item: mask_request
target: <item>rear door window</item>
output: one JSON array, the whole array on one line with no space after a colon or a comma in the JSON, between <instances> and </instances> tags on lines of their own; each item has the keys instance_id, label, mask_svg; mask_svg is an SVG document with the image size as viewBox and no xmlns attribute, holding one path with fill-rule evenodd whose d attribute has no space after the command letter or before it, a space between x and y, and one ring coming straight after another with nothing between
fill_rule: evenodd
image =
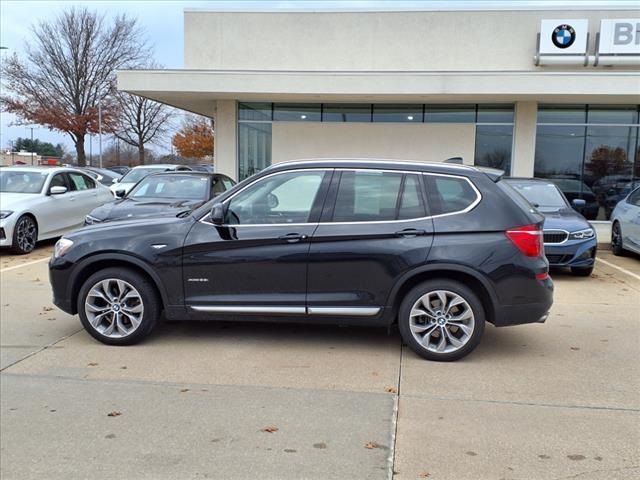
<instances>
[{"instance_id":1,"label":"rear door window","mask_svg":"<svg viewBox=\"0 0 640 480\"><path fill-rule=\"evenodd\" d=\"M333 222L387 221L396 219L397 206L403 174L399 173L368 171L346 171L342 172L338 189L334 211Z\"/></svg>"},{"instance_id":2,"label":"rear door window","mask_svg":"<svg viewBox=\"0 0 640 480\"><path fill-rule=\"evenodd\" d=\"M427 175L426 178L430 209L433 215L438 215L455 213L463 211L472 205L478 198L478 194L467 179L460 177L432 175Z\"/></svg>"}]
</instances>

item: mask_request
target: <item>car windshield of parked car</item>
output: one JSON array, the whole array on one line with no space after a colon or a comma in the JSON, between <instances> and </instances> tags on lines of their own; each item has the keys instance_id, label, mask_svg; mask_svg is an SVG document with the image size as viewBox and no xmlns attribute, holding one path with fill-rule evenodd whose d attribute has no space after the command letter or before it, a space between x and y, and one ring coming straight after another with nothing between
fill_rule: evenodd
<instances>
[{"instance_id":1,"label":"car windshield of parked car","mask_svg":"<svg viewBox=\"0 0 640 480\"><path fill-rule=\"evenodd\" d=\"M128 172L121 178L120 183L136 183L148 175L152 173L157 173L163 170L156 168L134 168Z\"/></svg>"},{"instance_id":2,"label":"car windshield of parked car","mask_svg":"<svg viewBox=\"0 0 640 480\"><path fill-rule=\"evenodd\" d=\"M31 194L40 193L47 177L47 173L41 172L32 172L18 171L0 170L0 192L11 193L26 193Z\"/></svg>"},{"instance_id":3,"label":"car windshield of parked car","mask_svg":"<svg viewBox=\"0 0 640 480\"><path fill-rule=\"evenodd\" d=\"M568 207L567 203L555 184L551 183L517 182L510 182L511 185L533 205L540 210L556 210Z\"/></svg>"},{"instance_id":4,"label":"car windshield of parked car","mask_svg":"<svg viewBox=\"0 0 640 480\"><path fill-rule=\"evenodd\" d=\"M196 200L208 200L208 186L211 179L207 176L197 176L177 174L170 174L166 175L156 175L147 177L134 188L126 197L136 199L158 198Z\"/></svg>"}]
</instances>

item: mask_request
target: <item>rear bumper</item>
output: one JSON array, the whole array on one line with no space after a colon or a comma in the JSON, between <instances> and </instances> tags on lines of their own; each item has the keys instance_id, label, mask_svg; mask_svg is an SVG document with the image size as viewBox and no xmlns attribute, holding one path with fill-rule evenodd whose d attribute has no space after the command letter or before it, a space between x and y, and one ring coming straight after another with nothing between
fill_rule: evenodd
<instances>
[{"instance_id":1,"label":"rear bumper","mask_svg":"<svg viewBox=\"0 0 640 480\"><path fill-rule=\"evenodd\" d=\"M496 308L493 324L497 327L534 323L544 323L548 317L549 311L553 303L553 283L550 277L546 279L538 281L539 289L537 292L538 302L513 305L501 305Z\"/></svg>"}]
</instances>

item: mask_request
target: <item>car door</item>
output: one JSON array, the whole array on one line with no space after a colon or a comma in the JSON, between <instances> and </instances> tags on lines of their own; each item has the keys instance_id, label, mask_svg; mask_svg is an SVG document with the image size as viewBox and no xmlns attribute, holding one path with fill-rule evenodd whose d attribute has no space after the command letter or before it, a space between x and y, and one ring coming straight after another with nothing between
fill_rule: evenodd
<instances>
[{"instance_id":1,"label":"car door","mask_svg":"<svg viewBox=\"0 0 640 480\"><path fill-rule=\"evenodd\" d=\"M69 212L73 209L75 204L73 200L68 178L66 172L59 172L52 175L48 182L43 193L43 198L38 209L35 213L38 224L38 236L40 239L52 237L63 232L68 229L72 221L70 217ZM51 194L51 188L55 186L67 188L67 192L60 194Z\"/></svg>"},{"instance_id":2,"label":"car door","mask_svg":"<svg viewBox=\"0 0 640 480\"><path fill-rule=\"evenodd\" d=\"M640 187L630 194L626 201L624 217L624 221L622 229L625 244L630 245L636 250L640 249Z\"/></svg>"},{"instance_id":3,"label":"car door","mask_svg":"<svg viewBox=\"0 0 640 480\"><path fill-rule=\"evenodd\" d=\"M362 170L349 169L335 171L320 223L313 236L309 256L307 305L309 314L320 316L375 316L382 312L391 289L403 274L426 261L433 238L432 220L427 216L425 196L421 174L409 172Z\"/></svg>"},{"instance_id":4,"label":"car door","mask_svg":"<svg viewBox=\"0 0 640 480\"><path fill-rule=\"evenodd\" d=\"M70 224L69 228L74 228L83 225L86 214L104 203L99 199L96 181L87 175L79 172L68 172L68 176L71 189L72 208L70 212Z\"/></svg>"},{"instance_id":5,"label":"car door","mask_svg":"<svg viewBox=\"0 0 640 480\"><path fill-rule=\"evenodd\" d=\"M185 241L183 257L183 279L186 305L196 314L252 313L265 315L304 314L309 241L316 227L332 171L328 169L309 169L274 173L260 178L238 191L224 202L226 213L223 225L214 225L206 216L194 225Z\"/></svg>"}]
</instances>

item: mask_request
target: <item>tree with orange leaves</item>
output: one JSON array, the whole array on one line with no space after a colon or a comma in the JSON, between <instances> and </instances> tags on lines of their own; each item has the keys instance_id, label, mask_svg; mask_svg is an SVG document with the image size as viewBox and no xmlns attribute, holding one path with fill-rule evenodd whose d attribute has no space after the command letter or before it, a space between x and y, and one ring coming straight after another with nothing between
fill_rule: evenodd
<instances>
[{"instance_id":1,"label":"tree with orange leaves","mask_svg":"<svg viewBox=\"0 0 640 480\"><path fill-rule=\"evenodd\" d=\"M173 137L172 143L180 156L188 158L202 158L206 156L212 156L214 148L214 132L212 126L211 120L204 117L197 117L193 116L188 118L184 123L182 127Z\"/></svg>"},{"instance_id":2,"label":"tree with orange leaves","mask_svg":"<svg viewBox=\"0 0 640 480\"><path fill-rule=\"evenodd\" d=\"M108 25L105 17L84 8L70 8L53 20L40 22L32 27L34 39L32 44L27 43L24 60L14 54L3 64L1 72L7 90L12 94L0 97L3 110L15 114L21 124L39 124L68 134L74 142L78 165L86 165L84 143L86 135L98 132L98 104L102 108L103 132L115 129L118 107L113 96L115 92L115 70L132 66L149 56L149 50L146 46L136 20L122 15L117 16Z\"/></svg>"}]
</instances>

